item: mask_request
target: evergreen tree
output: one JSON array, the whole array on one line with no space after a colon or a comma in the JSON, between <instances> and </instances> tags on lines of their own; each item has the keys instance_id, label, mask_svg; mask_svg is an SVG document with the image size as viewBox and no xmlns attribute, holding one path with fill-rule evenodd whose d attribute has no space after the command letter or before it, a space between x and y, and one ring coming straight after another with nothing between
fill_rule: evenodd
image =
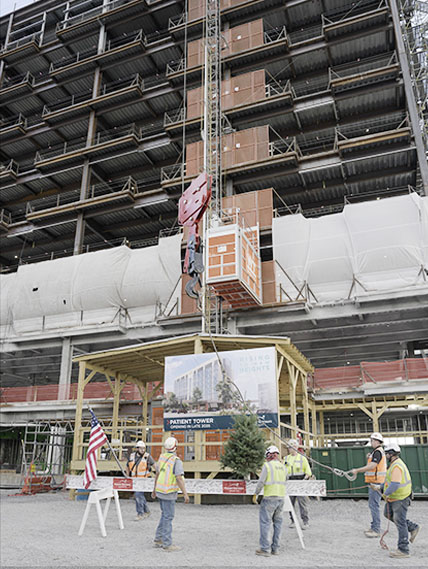
<instances>
[{"instance_id":1,"label":"evergreen tree","mask_svg":"<svg viewBox=\"0 0 428 569\"><path fill-rule=\"evenodd\" d=\"M223 453L220 458L220 462L224 468L229 467L237 477L247 478L250 473L254 473L261 468L265 459L266 442L262 433L257 424L257 417L253 415L240 414L235 418L234 429L229 439L224 446Z\"/></svg>"}]
</instances>

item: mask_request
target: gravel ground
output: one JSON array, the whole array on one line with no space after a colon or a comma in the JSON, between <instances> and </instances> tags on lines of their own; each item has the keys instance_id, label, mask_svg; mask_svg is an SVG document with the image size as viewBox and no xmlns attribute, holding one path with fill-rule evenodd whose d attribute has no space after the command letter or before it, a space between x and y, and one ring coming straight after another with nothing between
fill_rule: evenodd
<instances>
[{"instance_id":1,"label":"gravel ground","mask_svg":"<svg viewBox=\"0 0 428 569\"><path fill-rule=\"evenodd\" d=\"M106 522L107 538L101 538L95 509L91 510L84 536L77 535L86 502L69 500L66 492L28 496L12 496L6 491L1 491L1 567L63 568L164 567L255 567L259 568L282 567L310 568L321 567L336 567L357 568L388 567L428 568L428 505L426 501L414 501L409 511L409 518L423 526L411 550L410 559L390 559L377 540L365 538L362 531L370 526L366 500L339 499L310 502L310 527L304 534L306 549L302 549L295 529L289 529L287 520L283 527L281 550L280 556L262 558L254 555L258 544L258 505L222 505L200 506L178 503L174 523L173 542L183 547L182 551L168 553L153 547L154 532L160 516L159 503L150 504L152 515L146 520L134 522L135 508L133 500L121 500L125 529L119 530L113 503ZM392 525L386 539L390 549L396 549L397 535L396 527Z\"/></svg>"}]
</instances>

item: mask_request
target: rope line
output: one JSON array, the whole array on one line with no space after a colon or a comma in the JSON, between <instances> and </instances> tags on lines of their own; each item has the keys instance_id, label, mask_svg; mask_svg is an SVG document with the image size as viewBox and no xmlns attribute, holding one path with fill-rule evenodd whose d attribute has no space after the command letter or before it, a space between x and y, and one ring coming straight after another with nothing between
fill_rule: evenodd
<instances>
[{"instance_id":1,"label":"rope line","mask_svg":"<svg viewBox=\"0 0 428 569\"><path fill-rule=\"evenodd\" d=\"M220 366L223 378L236 390L240 398L243 409L263 423L265 428L271 432L278 440L288 448L294 448L273 429L248 406L239 388L227 374L224 368L213 337L209 328L209 334L211 341L213 347ZM338 477L344 477L351 482L355 480L357 475L355 474L351 474L350 471L346 472L340 469L323 464L310 457L309 458L312 464L315 464L322 468L328 470ZM305 453L295 449L298 454L307 458ZM295 428L290 426L291 428Z\"/></svg>"}]
</instances>

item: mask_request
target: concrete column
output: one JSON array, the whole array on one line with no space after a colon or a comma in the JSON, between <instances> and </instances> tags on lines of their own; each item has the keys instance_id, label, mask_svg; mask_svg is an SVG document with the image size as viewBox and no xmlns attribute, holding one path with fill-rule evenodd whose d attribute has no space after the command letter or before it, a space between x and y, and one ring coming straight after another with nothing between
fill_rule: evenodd
<instances>
[{"instance_id":1,"label":"concrete column","mask_svg":"<svg viewBox=\"0 0 428 569\"><path fill-rule=\"evenodd\" d=\"M74 246L73 255L77 255L83 253L83 242L84 238L85 226L84 216L82 212L79 212L77 216L77 221L76 226ZM89 164L89 160L85 159L82 175L81 187L80 196L80 200L84 200L88 196L88 192L90 187L90 181L91 169Z\"/></svg>"},{"instance_id":2,"label":"concrete column","mask_svg":"<svg viewBox=\"0 0 428 569\"><path fill-rule=\"evenodd\" d=\"M61 361L59 382L58 395L58 400L64 400L69 398L70 387L71 379L72 357L73 347L72 349L71 338L63 338L62 346Z\"/></svg>"},{"instance_id":3,"label":"concrete column","mask_svg":"<svg viewBox=\"0 0 428 569\"><path fill-rule=\"evenodd\" d=\"M13 22L13 18L14 14L12 12L9 17L9 20L6 34L5 38L4 45L7 46L12 28ZM6 65L3 59L0 62L0 89L2 85L4 78L4 74Z\"/></svg>"},{"instance_id":4,"label":"concrete column","mask_svg":"<svg viewBox=\"0 0 428 569\"><path fill-rule=\"evenodd\" d=\"M412 80L406 51L403 38L398 7L398 0L391 0L390 4L396 41L397 50L403 78L409 117L414 138L424 192L425 195L428 195L428 162L426 156L426 152L420 126L420 117L417 109L416 102L412 85Z\"/></svg>"}]
</instances>

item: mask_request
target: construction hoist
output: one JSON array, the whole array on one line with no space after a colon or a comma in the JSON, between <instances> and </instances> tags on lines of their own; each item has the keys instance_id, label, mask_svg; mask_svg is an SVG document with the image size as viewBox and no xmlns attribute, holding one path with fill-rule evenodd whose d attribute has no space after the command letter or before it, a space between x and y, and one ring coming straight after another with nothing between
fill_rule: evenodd
<instances>
[{"instance_id":1,"label":"construction hoist","mask_svg":"<svg viewBox=\"0 0 428 569\"><path fill-rule=\"evenodd\" d=\"M195 299L199 299L199 294L194 287L198 284L202 287L201 275L204 270L203 255L203 243L199 233L199 225L208 206L211 198L211 178L206 172L202 172L190 185L183 193L178 204L178 220L181 225L189 228L183 272L188 274L192 279L185 285L185 290L188 296Z\"/></svg>"}]
</instances>

